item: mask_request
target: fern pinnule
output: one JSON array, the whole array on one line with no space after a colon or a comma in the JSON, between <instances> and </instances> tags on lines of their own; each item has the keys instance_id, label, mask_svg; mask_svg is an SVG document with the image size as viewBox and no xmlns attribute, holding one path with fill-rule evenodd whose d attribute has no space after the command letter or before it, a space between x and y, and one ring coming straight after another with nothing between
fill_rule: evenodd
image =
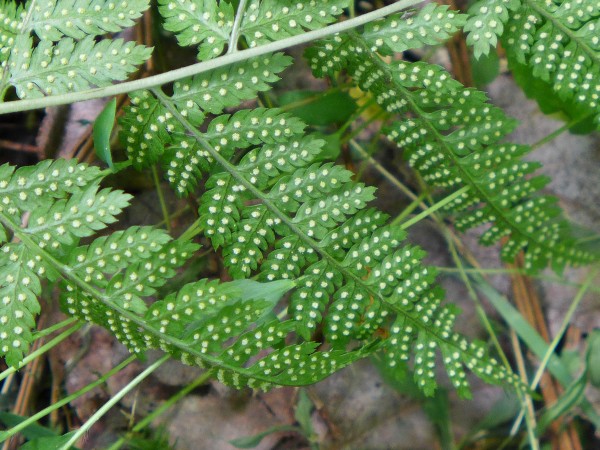
<instances>
[{"instance_id":1,"label":"fern pinnule","mask_svg":"<svg viewBox=\"0 0 600 450\"><path fill-rule=\"evenodd\" d=\"M449 38L454 34L465 24L467 16L452 10L447 6L431 3L418 10L392 15L386 18L366 25L362 34L364 38L371 46L371 50L375 52L389 53L390 51L398 53L426 45L433 45Z\"/></svg>"},{"instance_id":2,"label":"fern pinnule","mask_svg":"<svg viewBox=\"0 0 600 450\"><path fill-rule=\"evenodd\" d=\"M477 59L482 55L486 55L490 53L490 48L496 46L499 38L503 33L510 14L518 10L521 6L521 0L480 0L472 5L469 9L469 18L464 27L464 31L468 33L467 38L467 44L473 47L474 51L474 55Z\"/></svg>"},{"instance_id":3,"label":"fern pinnule","mask_svg":"<svg viewBox=\"0 0 600 450\"><path fill-rule=\"evenodd\" d=\"M121 39L111 40L102 40L96 43L93 37L89 36L77 42L70 38L63 38L55 45L50 41L43 40L33 49L32 39L20 35L15 41L14 57L8 62L11 73L9 81L17 90L17 95L21 98L33 98L68 92L74 90L84 90L94 86L102 87L110 84L115 80L120 81L125 80L129 74L137 70L137 66L150 57L151 49L138 45L133 42L125 42Z\"/></svg>"},{"instance_id":4,"label":"fern pinnule","mask_svg":"<svg viewBox=\"0 0 600 450\"><path fill-rule=\"evenodd\" d=\"M159 11L164 20L164 28L175 33L180 46L198 46L198 60L205 60L217 57L221 54L230 37L234 21L234 11L231 2L212 0L159 0Z\"/></svg>"},{"instance_id":5,"label":"fern pinnule","mask_svg":"<svg viewBox=\"0 0 600 450\"><path fill-rule=\"evenodd\" d=\"M161 161L164 168L167 179L178 195L183 196L192 192L203 173L210 169L211 159L195 140L189 138L170 112L165 109L149 91L140 91L131 94L131 106L127 107L120 123L126 132L120 135L128 155L134 166L139 169ZM244 101L255 98L258 92L263 92L269 89L269 84L279 80L278 76L291 62L290 58L280 53L255 58L204 74L182 80L176 83L171 98L180 113L199 128L205 122L208 113L219 114L226 108L238 106ZM223 139L235 143L259 138L251 128L257 125L249 122L242 125L243 115L248 113L238 113L235 120L227 115L211 118L210 125L216 145L227 151L228 145L220 143Z\"/></svg>"}]
</instances>

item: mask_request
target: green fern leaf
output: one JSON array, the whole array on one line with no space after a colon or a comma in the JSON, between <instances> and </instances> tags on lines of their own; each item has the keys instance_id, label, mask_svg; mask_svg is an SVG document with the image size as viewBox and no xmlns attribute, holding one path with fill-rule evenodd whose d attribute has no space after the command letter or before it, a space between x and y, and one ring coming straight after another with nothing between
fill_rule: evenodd
<instances>
[{"instance_id":1,"label":"green fern leaf","mask_svg":"<svg viewBox=\"0 0 600 450\"><path fill-rule=\"evenodd\" d=\"M520 162L519 158L527 149L520 146L497 144L500 139L514 128L515 122L507 117L498 109L488 104L485 95L477 91L464 88L441 68L430 64L401 62L390 65L383 64L380 58L369 52L368 44L358 34L334 38L307 53L315 74L325 74L346 68L361 88L373 92L379 104L391 113L410 113L411 117L397 122L388 131L389 137L405 148L411 165L422 173L424 179L435 186L455 189L466 185L470 189L450 204L447 209L456 211L459 228L465 229L488 223L492 223L481 239L482 243L489 245L509 236L501 254L505 260L511 261L519 250L526 249L525 267L534 272L543 268L551 261L557 271L567 263L577 264L589 261L592 256L576 246L569 234L568 226L549 197L537 195L537 191L547 180L528 176L538 167L533 163ZM343 55L334 67L322 63L332 54Z\"/></svg>"},{"instance_id":2,"label":"green fern leaf","mask_svg":"<svg viewBox=\"0 0 600 450\"><path fill-rule=\"evenodd\" d=\"M40 4L36 4L33 10L29 25L41 40L57 41L65 36L77 39L82 39L87 36L96 36L108 33L115 33L134 25L134 19L138 18L149 6L148 0L127 0L123 1L109 0L51 0Z\"/></svg>"},{"instance_id":3,"label":"green fern leaf","mask_svg":"<svg viewBox=\"0 0 600 450\"><path fill-rule=\"evenodd\" d=\"M15 39L22 27L22 22L25 18L23 9L21 5L17 5L16 2L9 0L3 0L0 4L0 63L7 61L10 55L11 49L15 43Z\"/></svg>"},{"instance_id":4,"label":"green fern leaf","mask_svg":"<svg viewBox=\"0 0 600 450\"><path fill-rule=\"evenodd\" d=\"M0 352L12 366L18 365L32 340L31 330L35 324L35 316L41 311L37 298L41 293L41 279L56 279L60 269L47 263L41 255L59 256L63 254L82 237L86 237L116 220L115 216L129 203L130 196L119 191L98 190L99 170L73 161L58 160L54 161L44 161L35 166L16 169L6 164L0 167L0 219L5 241L7 229L13 236L15 241L3 245L0 250L0 297L3 303L3 311L0 317Z\"/></svg>"},{"instance_id":5,"label":"green fern leaf","mask_svg":"<svg viewBox=\"0 0 600 450\"><path fill-rule=\"evenodd\" d=\"M468 396L468 385L464 379L465 367L494 382L518 383L515 377L486 353L453 331L456 309L442 304L443 292L435 286L435 272L422 265L423 250L402 244L404 233L386 224L387 216L366 206L374 197L374 189L352 181L350 172L325 161L324 140L302 134L305 124L275 109L244 110L205 120L216 91L225 100L215 105L217 115L237 102L229 94L232 85L252 81L248 68L242 73L222 70L188 80L175 87L173 97L156 90L133 97L134 108L123 128L123 142L156 142L155 151L130 154L139 166L160 161L174 187L181 193L189 192L203 175L208 176L200 202L198 226L215 247L221 247L229 273L239 280L229 283L198 281L152 305L141 320L139 311L124 311L123 318L112 316L110 324L97 305L97 320L114 328L134 352L157 346L186 362L216 368L219 379L234 386L268 387L274 385L296 385L314 382L353 361L379 350L386 355L401 354L413 359L417 384L430 395L437 386L430 365L437 352L443 355L452 381L463 396ZM243 18L241 32L250 45L312 28L297 21L291 7L301 9L305 19L322 10L325 18L329 12L315 2L290 5L265 1L251 3ZM420 46L433 42L432 33L450 32L465 19L443 7L429 9L418 17L417 35L410 42ZM251 291L251 286L273 287L272 283L281 283L290 291L287 309L275 317L275 307L282 303L281 295L271 299ZM328 56L331 48L316 53L326 72L348 66L344 60ZM71 296L87 303L83 307L90 312L91 301L104 305L111 301L85 292ZM275 14L287 14L284 22L298 27L298 31L274 27L270 21ZM202 40L207 50L223 51L226 37ZM393 33L376 28L373 40L394 43ZM496 129L487 132L472 131L483 140L495 136ZM315 330L323 328L323 341L313 341ZM374 43L355 50L368 56ZM371 66L360 67L357 79L367 75ZM243 279L251 276L266 282L258 285ZM383 87L392 78L383 76L378 82ZM389 338L378 332L381 328L390 329ZM475 91L471 92L477 101L484 101ZM254 30L249 23L260 22ZM377 25L393 24L393 19Z\"/></svg>"},{"instance_id":6,"label":"green fern leaf","mask_svg":"<svg viewBox=\"0 0 600 450\"><path fill-rule=\"evenodd\" d=\"M600 17L600 8L597 1L589 0L576 2L566 1L556 3L542 3L526 0L521 7L511 18L507 25L507 31L504 35L503 40L509 58L528 64L535 76L551 83L554 89L562 99L575 101L586 108L595 119L596 127L600 128L600 59L600 40L598 36L598 21Z\"/></svg>"},{"instance_id":7,"label":"green fern leaf","mask_svg":"<svg viewBox=\"0 0 600 450\"><path fill-rule=\"evenodd\" d=\"M256 98L257 93L266 91L270 89L269 83L273 83L279 80L278 74L292 63L292 58L280 53L247 59L245 61L187 79L176 82L172 98L183 115L190 118L194 123L200 123L204 117L202 111L214 114L220 114L226 108L237 106L244 101ZM193 118L194 111L199 111L200 120Z\"/></svg>"},{"instance_id":8,"label":"green fern leaf","mask_svg":"<svg viewBox=\"0 0 600 450\"><path fill-rule=\"evenodd\" d=\"M187 195L192 192L203 173L210 170L210 162L204 149L194 140L189 138L173 118L172 114L165 110L148 91L142 91L131 94L131 106L126 109L120 123L124 131L120 136L134 167L140 169L161 160L168 181L179 195ZM280 53L253 58L207 74L175 82L172 99L183 116L188 118L197 126L202 126L207 113L218 114L227 108L236 106L255 97L257 93L269 89L269 84L278 80L278 74L291 63L291 59ZM229 116L222 116L213 120L209 126L210 139L247 146L250 140L255 143L255 124L246 124L241 128L242 112L235 119L229 120ZM230 144L215 143L221 147L231 148Z\"/></svg>"},{"instance_id":9,"label":"green fern leaf","mask_svg":"<svg viewBox=\"0 0 600 450\"><path fill-rule=\"evenodd\" d=\"M55 45L50 41L42 41L32 50L32 39L21 35L16 39L13 54L15 58L10 61L11 76L9 81L17 90L17 94L22 98L33 98L79 90L88 89L93 86L107 86L115 80L123 80L151 55L151 50L143 46L139 46L132 42L125 42L121 39L96 42L91 36L77 42L70 38L63 38Z\"/></svg>"},{"instance_id":10,"label":"green fern leaf","mask_svg":"<svg viewBox=\"0 0 600 450\"><path fill-rule=\"evenodd\" d=\"M315 30L335 21L339 15L343 13L343 9L348 7L349 0L307 0L303 1L289 0L252 0L248 6L244 15L240 29L242 34L246 39L249 47L254 47L258 45L296 35L308 30Z\"/></svg>"},{"instance_id":11,"label":"green fern leaf","mask_svg":"<svg viewBox=\"0 0 600 450\"><path fill-rule=\"evenodd\" d=\"M173 119L173 115L164 109L148 91L139 91L131 94L131 105L125 108L125 112L119 122L124 132L120 136L128 156L135 168L141 169L157 162L164 151L165 147L171 142L171 134L181 126Z\"/></svg>"},{"instance_id":12,"label":"green fern leaf","mask_svg":"<svg viewBox=\"0 0 600 450\"><path fill-rule=\"evenodd\" d=\"M2 312L0 316L0 355L4 356L8 365L16 366L20 363L32 340L32 331L35 325L35 316L41 311L37 298L41 293L41 286L38 274L42 275L44 271L38 256L32 253L22 244L9 243L4 245L0 250L0 298L2 302Z\"/></svg>"},{"instance_id":13,"label":"green fern leaf","mask_svg":"<svg viewBox=\"0 0 600 450\"><path fill-rule=\"evenodd\" d=\"M521 0L481 0L472 5L469 10L469 18L464 27L464 31L468 33L467 38L467 44L473 46L474 51L474 55L477 59L482 55L487 55L492 47L496 46L499 38L503 33L507 22L509 18L509 12L516 12L521 6Z\"/></svg>"},{"instance_id":14,"label":"green fern leaf","mask_svg":"<svg viewBox=\"0 0 600 450\"><path fill-rule=\"evenodd\" d=\"M403 14L393 15L380 21L372 22L365 26L363 36L373 51L396 52L401 52L419 47L423 45L433 45L449 38L465 24L467 16L450 10L448 6L441 6L432 2L406 19Z\"/></svg>"},{"instance_id":15,"label":"green fern leaf","mask_svg":"<svg viewBox=\"0 0 600 450\"><path fill-rule=\"evenodd\" d=\"M512 375L487 356L480 356L473 346L462 347L464 339L451 330L455 318L450 309L440 305L441 293L431 298L435 274L421 265L422 250L401 246L402 233L383 227L369 233L385 217L373 210L365 211L366 205L373 197L373 189L350 181L350 173L337 166L313 162L323 142L310 137L292 141L292 151L282 143L281 158L273 158L273 148L269 145L253 150L236 166L229 164L217 145L213 144L176 110L176 106L165 96L159 99L182 122L189 133L216 163L227 171L218 173L214 167L199 211L205 234L217 245L221 246L232 275L245 278L256 274L265 281L301 280L301 284L292 292L289 311L295 333L306 340L288 352L292 354L306 348L323 374L335 368L326 362L335 353L335 367L346 358L350 360L365 355L373 340L376 331L395 317L410 324L429 348L458 352L460 364L488 374L498 382L505 380L515 381ZM276 351L276 359L265 358L252 375L238 371L224 371L225 380L236 385L247 383L252 386L256 379L278 384L294 384L303 379L291 368L284 380L271 377L285 365L277 365L280 356ZM324 310L334 307L336 312L327 323L326 341L333 346L332 352L315 352L311 336L323 319ZM429 371L416 374L419 385L429 394L436 387ZM278 112L256 110L240 112L259 119L258 114L270 117ZM348 344L358 339L364 343L362 350L348 352ZM356 233L340 240L341 226L356 229ZM379 347L390 353L399 343L386 340ZM405 344L410 349L417 345L415 333ZM390 255L408 263L392 266ZM467 384L463 380L459 392L467 396ZM326 249L334 247L338 256L334 257ZM264 161L267 167L258 166L257 161ZM204 345L216 351L209 342Z\"/></svg>"},{"instance_id":16,"label":"green fern leaf","mask_svg":"<svg viewBox=\"0 0 600 450\"><path fill-rule=\"evenodd\" d=\"M164 19L164 28L175 33L179 44L183 46L198 46L199 51L198 60L205 60L219 56L228 42L233 27L234 13L232 5L228 1L205 0L159 0L159 11Z\"/></svg>"}]
</instances>

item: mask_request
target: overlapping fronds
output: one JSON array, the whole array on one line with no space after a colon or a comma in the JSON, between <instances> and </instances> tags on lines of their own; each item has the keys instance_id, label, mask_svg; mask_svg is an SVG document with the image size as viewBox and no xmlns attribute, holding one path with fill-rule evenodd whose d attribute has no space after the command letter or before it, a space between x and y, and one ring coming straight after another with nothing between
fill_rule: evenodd
<instances>
[{"instance_id":1,"label":"overlapping fronds","mask_svg":"<svg viewBox=\"0 0 600 450\"><path fill-rule=\"evenodd\" d=\"M433 186L456 190L466 186L469 190L448 205L448 209L456 214L456 226L462 230L485 224L490 225L480 238L483 244L489 245L503 240L502 258L510 262L522 248L525 252L525 268L536 272L551 263L556 270L560 270L568 263L577 264L589 261L592 257L575 244L555 199L537 193L549 180L540 176L530 176L540 165L523 161L520 157L530 149L524 146L500 143L501 139L515 127L515 121L505 116L501 110L490 105L482 92L465 88L440 67L425 63L409 63L404 61L386 64L370 50L371 44L358 34L350 34L329 39L307 53L315 75L322 76L345 69L362 89L373 93L378 103L390 113L400 114L402 118L391 125L387 135L404 149L411 164Z\"/></svg>"},{"instance_id":2,"label":"overlapping fronds","mask_svg":"<svg viewBox=\"0 0 600 450\"><path fill-rule=\"evenodd\" d=\"M306 373L297 370L310 362L323 370L322 375L378 348L388 355L390 365L414 355L415 376L420 387L429 395L436 389L435 375L428 365L438 348L448 360L450 378L462 396L469 393L464 372L465 366L492 382L513 381L512 375L486 354L452 330L456 314L454 308L441 305L442 291L435 287L435 273L422 265L423 250L401 244L405 233L385 225L387 216L366 206L374 197L374 189L352 181L352 173L339 166L322 161L323 140L302 133L303 124L276 110L263 109L245 110L215 118L203 133L180 112L175 101L160 92L157 98L148 92L144 102L161 106L183 129L174 133L184 135L200 149L195 166L199 172L212 174L205 183L206 190L200 201L198 225L217 248L222 246L225 264L234 278L242 279L254 276L268 283L292 280L296 287L292 291L284 320L264 324L270 337L281 327L301 338L288 353L287 363L281 364L281 352L275 351L255 365L251 376L240 370L233 380L223 373L223 380L237 385L248 382L245 377L260 380L264 388L276 362L278 370L288 369L271 382L275 384L302 384ZM210 314L193 326L186 324L176 300L183 301L184 296L172 297L172 308L178 308L168 325L176 330L185 329L210 354L217 355L224 347L219 343L231 338L242 329L227 325L228 332L222 336L223 325L231 323L231 309L224 305L220 327ZM247 309L248 322L258 321L259 337L263 335L262 318L265 313L262 302L254 302L257 310ZM321 325L325 341L332 350L315 351L321 344L312 340ZM390 338L381 340L376 333L379 328L393 326ZM229 162L241 149L245 154L236 165ZM241 301L235 310L244 311L248 304ZM300 363L290 366L295 357Z\"/></svg>"},{"instance_id":3,"label":"overlapping fronds","mask_svg":"<svg viewBox=\"0 0 600 450\"><path fill-rule=\"evenodd\" d=\"M142 168L158 162L163 165L167 178L180 195L190 194L207 175L196 225L222 254L230 275L239 281L223 285L200 280L151 308L152 321L166 334L174 334L199 350L205 359L186 353L163 337L147 341L187 360L199 360L222 368L221 379L235 385L301 384L312 382L355 359L381 349L390 365L412 358L418 385L429 395L437 386L431 362L439 350L445 359L452 382L462 396L469 394L464 367L493 382L515 382L513 376L476 344L471 344L453 330L456 309L442 304L443 292L435 286L435 272L421 264L424 251L402 243L405 233L387 224L387 216L367 205L374 197L375 189L353 181L351 172L325 160L323 139L304 134L305 124L279 109L246 109L223 115L223 108L234 107L265 89L290 62L284 55L270 55L176 83L171 97L157 90L134 93L131 106L122 120L122 140L135 167ZM331 21L346 2L277 3L268 1L250 3L239 31L253 46L265 39L276 39ZM398 48L433 42L448 36L466 20L446 7L428 6L423 12L395 16L368 26L370 48L384 50L385 42ZM252 276L269 285L280 283L290 291L278 320L272 312L280 301L251 294L230 298L227 291ZM202 35L201 52L221 54L226 40ZM211 294L222 292L223 303L193 300L212 288ZM212 18L216 2L208 2L206 20ZM339 60L338 56L320 59L330 67ZM198 305L206 314L196 317L193 305ZM380 327L390 330L389 337L381 338ZM192 21L177 36L184 38ZM250 323L255 323L256 329L247 332ZM323 340L314 340L323 329ZM260 351L268 352L255 362ZM192 3L180 5L190 11Z\"/></svg>"}]
</instances>

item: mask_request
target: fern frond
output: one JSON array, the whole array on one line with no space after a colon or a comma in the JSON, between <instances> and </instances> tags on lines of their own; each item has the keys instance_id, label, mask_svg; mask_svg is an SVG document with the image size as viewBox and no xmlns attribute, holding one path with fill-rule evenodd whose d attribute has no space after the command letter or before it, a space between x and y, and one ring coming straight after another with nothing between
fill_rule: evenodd
<instances>
[{"instance_id":1,"label":"fern frond","mask_svg":"<svg viewBox=\"0 0 600 450\"><path fill-rule=\"evenodd\" d=\"M146 296L153 294L153 288L173 275L173 270L191 256L197 246L188 242L172 241L164 232L143 227L116 233L75 251L73 255L79 265L69 278L86 277L86 283L67 282L64 287L61 302L65 311L84 320L105 326L133 352L139 353L152 348L160 348L189 364L218 368L217 375L221 381L236 387L251 386L266 389L275 385L308 384L319 380L362 356L363 352L348 352L342 351L316 352L316 344L285 345L285 340L293 330L291 322L274 320L273 310L283 294L292 287L293 283L286 281L265 284L244 280L228 283L203 280L185 285L182 289L153 304L147 310L138 297L136 306L126 290L113 288L117 283L135 285L125 280L145 280L135 295ZM98 260L97 249L104 247L110 241L111 255L104 255ZM143 239L142 249L129 251L132 242L138 242L139 237ZM99 261L107 262L100 269L90 270ZM257 360L258 353L271 350L267 355ZM120 256L117 264L109 264L116 255Z\"/></svg>"},{"instance_id":2,"label":"fern frond","mask_svg":"<svg viewBox=\"0 0 600 450\"><path fill-rule=\"evenodd\" d=\"M528 176L539 166L519 159L529 148L510 144L498 144L499 140L514 128L515 122L498 109L490 105L483 93L462 86L440 67L425 63L396 62L388 65L370 50L370 45L357 34L336 37L307 52L314 73L321 76L345 68L362 89L373 93L378 103L390 113L411 114L391 126L388 136L406 150L410 164L421 173L426 181L435 186L456 189L466 186L470 189L447 207L457 213L457 226L463 230L484 224L492 224L481 238L481 243L489 245L507 237L502 252L503 259L510 262L519 250L525 249L525 267L532 271L540 270L550 262L556 270L560 270L568 263L577 264L589 261L592 256L576 246L568 227L551 197L537 195L537 191L548 181L544 178ZM333 68L322 62L341 54Z\"/></svg>"},{"instance_id":3,"label":"fern frond","mask_svg":"<svg viewBox=\"0 0 600 450\"><path fill-rule=\"evenodd\" d=\"M37 298L41 293L41 278L55 279L60 269L45 261L42 255L62 255L82 237L86 237L116 220L115 216L129 203L130 196L120 191L98 190L99 170L80 164L61 160L53 162L45 161L36 166L17 169L7 165L0 167L0 219L3 229L4 238L8 237L6 232L11 233L15 241L3 245L0 251L0 294L3 304L0 320L0 352L10 365L18 365L31 342L31 330L35 323L34 319L40 309Z\"/></svg>"},{"instance_id":4,"label":"fern frond","mask_svg":"<svg viewBox=\"0 0 600 450\"><path fill-rule=\"evenodd\" d=\"M164 19L164 28L175 33L180 46L198 46L198 60L205 60L219 56L228 42L233 27L234 17L233 7L229 2L220 0L159 0L159 11Z\"/></svg>"},{"instance_id":5,"label":"fern frond","mask_svg":"<svg viewBox=\"0 0 600 450\"><path fill-rule=\"evenodd\" d=\"M57 41L65 36L77 39L81 39L87 36L96 36L108 33L115 33L134 25L134 20L141 16L142 12L148 8L149 4L148 0L127 0L123 1L111 0L50 0L34 6L28 28L33 30L41 40Z\"/></svg>"},{"instance_id":6,"label":"fern frond","mask_svg":"<svg viewBox=\"0 0 600 450\"><path fill-rule=\"evenodd\" d=\"M269 42L300 34L306 30L314 30L336 21L338 16L342 14L344 9L348 7L349 0L252 0L249 4L243 17L240 29L242 34L246 39L249 47L254 47Z\"/></svg>"},{"instance_id":7,"label":"fern frond","mask_svg":"<svg viewBox=\"0 0 600 450\"><path fill-rule=\"evenodd\" d=\"M203 173L208 165L212 174L206 182L206 191L201 200L199 224L215 247L222 246L226 265L235 279L257 276L268 283L293 279L297 287L292 291L288 308L289 320L269 324L274 331L280 326L291 330L304 341L286 350L275 351L253 366L252 378L279 384L298 384L306 374L293 365L278 378L271 378L275 369L281 370L292 363L280 364L281 352L296 355L300 362L310 357L319 376L379 348L393 354L401 344L417 350L424 341L431 352L439 348L444 355L458 355L454 365L470 367L475 372L488 373L497 382L515 379L487 355L480 355L475 344L469 344L452 330L455 314L454 310L441 305L441 291L432 296L435 274L421 265L422 251L402 244L404 233L385 226L386 217L374 209L366 210L366 204L374 198L374 189L352 181L350 172L334 164L321 162L324 141L301 133L305 125L274 110L242 110L231 116L219 116L201 133L195 124L182 115L173 99L155 91L156 99L185 129L180 134L188 139L188 148L195 139L198 150L196 169ZM231 310L224 306L226 320L198 324L196 335L207 353L222 351L220 343L232 338L242 328L233 328L223 337L218 330L231 322ZM386 339L374 346L377 329L395 322L402 323L401 330L412 330L407 340ZM435 390L436 382L430 371L420 370L421 358L415 364L418 383L429 395ZM320 324L324 324L325 340L332 348L331 352L317 351L311 336ZM467 383L458 375L452 379L462 395L468 395ZM250 149L236 166L229 162L236 151ZM238 385L248 375L238 370L234 379L224 377L226 381ZM211 343L206 327L218 334L215 345ZM190 329L184 322L170 324L175 329ZM245 305L239 302L233 307L243 313ZM179 322L182 314L173 314L173 320ZM258 318L248 312L248 322ZM172 308L177 308L177 299L171 299ZM361 348L353 345L356 340L363 342ZM463 373L454 367L451 374ZM331 312L326 320L325 310Z\"/></svg>"}]
</instances>

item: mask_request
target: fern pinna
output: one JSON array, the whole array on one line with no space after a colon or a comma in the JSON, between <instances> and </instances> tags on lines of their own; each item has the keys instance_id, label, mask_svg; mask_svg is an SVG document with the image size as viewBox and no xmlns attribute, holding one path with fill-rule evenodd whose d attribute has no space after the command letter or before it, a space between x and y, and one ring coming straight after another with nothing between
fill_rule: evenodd
<instances>
[{"instance_id":1,"label":"fern pinna","mask_svg":"<svg viewBox=\"0 0 600 450\"><path fill-rule=\"evenodd\" d=\"M131 25L149 6L148 0L113 1L109 0L50 0L42 2L31 0L21 6L11 0L3 0L0 4L0 94L2 98L10 86L14 87L19 98L32 98L88 89L95 86L106 86L116 80L123 80L151 55L151 49L120 39L96 39L104 34L118 32Z\"/></svg>"},{"instance_id":2,"label":"fern pinna","mask_svg":"<svg viewBox=\"0 0 600 450\"><path fill-rule=\"evenodd\" d=\"M500 36L511 65L526 64L533 75L548 83L563 100L575 102L579 108L583 108L586 114L594 118L595 127L600 129L600 33L598 22L600 18L600 3L596 0L560 0L548 1L526 0L483 0L474 4L469 11L471 16L465 27L469 34L467 42L474 46L475 55L487 54Z\"/></svg>"},{"instance_id":3,"label":"fern pinna","mask_svg":"<svg viewBox=\"0 0 600 450\"><path fill-rule=\"evenodd\" d=\"M425 393L432 394L436 386L434 370L437 351L441 352L451 380L461 395L469 395L465 366L489 382L516 382L513 375L488 355L482 343L470 343L452 329L458 312L452 305L442 305L443 292L435 283L435 271L422 265L423 250L403 243L404 232L387 224L387 215L367 206L374 197L375 189L353 181L351 172L324 159L324 140L304 132L305 124L281 110L262 108L223 113L225 108L234 107L264 91L292 61L282 54L270 54L175 83L171 96L158 89L131 94L131 105L121 120L121 139L134 166L142 169L158 162L178 195L194 193L202 177L207 176L200 202L197 227L222 253L230 275L241 282L253 276L265 283L287 283L290 293L277 317L273 314L275 302L249 309L228 307L206 317L188 306L195 288L163 300L150 308L163 333L190 341L198 353L188 355L163 338L146 340L182 357L221 367L220 378L229 384L267 387L271 384L303 384L317 380L357 358L379 350L391 366L403 367L411 357L416 380ZM305 22L296 21L286 2L253 2L244 15L239 32L252 47L252 37L272 39L309 28L309 16L332 20L346 2L314 2L292 5L302 11ZM227 21L228 8L223 6L195 19L191 15L175 30L180 41L199 46L200 54L224 51L225 42L217 38L191 42L187 31L202 20ZM437 33L452 33L462 18L436 21L447 17L447 8L427 7L422 16ZM269 20L258 28L258 18L280 17L282 8L287 10L289 27L276 29ZM414 40L420 42L433 39L409 20L406 26L414 26ZM244 332L249 320L260 318L257 328ZM215 306L202 301L202 310L213 313ZM175 13L161 9L168 24ZM271 349L271 353L255 362L258 353ZM390 330L383 338L379 328ZM315 341L321 329L323 338Z\"/></svg>"},{"instance_id":4,"label":"fern pinna","mask_svg":"<svg viewBox=\"0 0 600 450\"><path fill-rule=\"evenodd\" d=\"M387 33L403 34L404 30L395 17L374 24L362 34L352 33L334 37L308 50L307 55L316 76L333 75L344 68L360 88L373 93L378 103L390 114L403 114L402 120L393 122L387 129L388 137L403 148L410 163L433 186L454 191L466 186L466 191L445 208L455 214L455 225L460 231L486 224L491 224L479 241L488 246L503 239L502 259L511 262L520 250L525 250L525 269L538 271L551 263L558 272L567 264L578 264L590 261L593 257L578 246L570 234L568 224L562 217L555 198L537 194L549 181L545 176L529 176L539 167L538 163L522 161L521 157L531 149L526 146L500 142L503 137L515 128L516 122L505 116L501 110L489 104L485 95L480 91L465 88L440 67L428 63L399 61L388 64L370 49L386 46L388 51L402 52L408 47L402 40L382 39Z\"/></svg>"}]
</instances>

